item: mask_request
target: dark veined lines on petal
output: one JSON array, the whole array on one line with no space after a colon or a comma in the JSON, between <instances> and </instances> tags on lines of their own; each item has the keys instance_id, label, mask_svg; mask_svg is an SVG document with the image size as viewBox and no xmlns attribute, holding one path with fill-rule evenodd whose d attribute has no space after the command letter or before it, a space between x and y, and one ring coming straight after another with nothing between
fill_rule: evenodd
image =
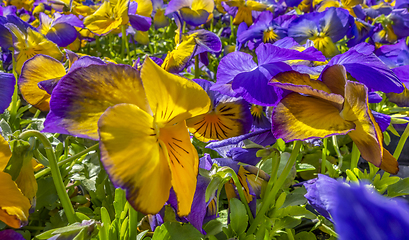
<instances>
[{"instance_id":1,"label":"dark veined lines on petal","mask_svg":"<svg viewBox=\"0 0 409 240\"><path fill-rule=\"evenodd\" d=\"M176 153L181 157L183 157L183 155L179 152L177 148L178 148L183 151L187 154L189 154L189 151L188 151L181 146L179 145L175 142L169 142L167 143L170 148L168 149L169 155L172 155L180 165L184 168L183 163L182 165L180 161L177 156ZM172 137L172 139L178 142L182 142L182 140ZM172 158L169 156L172 163L173 164L174 164Z\"/></svg>"},{"instance_id":2,"label":"dark veined lines on petal","mask_svg":"<svg viewBox=\"0 0 409 240\"><path fill-rule=\"evenodd\" d=\"M219 118L217 122L211 122L209 123L204 120L206 120L204 117L204 119L194 124L195 125L202 123L202 125L196 129L196 131L192 134L196 134L198 132L203 137L207 137L207 134L206 134L209 128L209 133L210 133L208 137L211 138L212 138L215 134L217 139L228 138L227 131L232 129L221 122ZM205 128L203 132L201 131L200 131L205 125ZM219 133L222 132L222 134ZM224 137L222 135L223 133ZM214 132L213 130L214 127Z\"/></svg>"}]
</instances>

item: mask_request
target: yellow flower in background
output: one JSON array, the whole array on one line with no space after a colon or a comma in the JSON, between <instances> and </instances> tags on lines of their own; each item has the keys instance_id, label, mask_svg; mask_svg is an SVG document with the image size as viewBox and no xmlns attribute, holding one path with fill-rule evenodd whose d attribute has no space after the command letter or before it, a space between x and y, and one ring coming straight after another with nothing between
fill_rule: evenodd
<instances>
[{"instance_id":1,"label":"yellow flower in background","mask_svg":"<svg viewBox=\"0 0 409 240\"><path fill-rule=\"evenodd\" d=\"M84 20L84 25L92 32L99 35L103 35L108 33L117 28L128 23L129 21L128 12L128 8L129 0L119 0L117 1L104 1L102 5L91 15L87 16Z\"/></svg>"}]
</instances>

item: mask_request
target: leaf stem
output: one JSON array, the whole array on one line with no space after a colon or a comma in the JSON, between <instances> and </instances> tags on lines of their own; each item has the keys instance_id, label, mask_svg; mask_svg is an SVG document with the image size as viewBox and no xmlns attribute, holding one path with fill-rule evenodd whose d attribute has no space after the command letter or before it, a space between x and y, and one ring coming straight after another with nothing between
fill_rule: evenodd
<instances>
[{"instance_id":1,"label":"leaf stem","mask_svg":"<svg viewBox=\"0 0 409 240\"><path fill-rule=\"evenodd\" d=\"M393 157L397 160L398 160L405 144L407 139L409 136L409 124L408 124L405 129L403 134L401 136L397 146L394 152Z\"/></svg>"},{"instance_id":2,"label":"leaf stem","mask_svg":"<svg viewBox=\"0 0 409 240\"><path fill-rule=\"evenodd\" d=\"M52 146L48 139L44 135L38 131L34 130L29 130L20 134L19 138L26 140L31 137L36 137L43 145L46 152L49 163L51 170L53 180L59 197L65 213L68 220L70 224L77 222L77 218L69 197L67 193L66 188L63 182L59 168L56 159Z\"/></svg>"}]
</instances>

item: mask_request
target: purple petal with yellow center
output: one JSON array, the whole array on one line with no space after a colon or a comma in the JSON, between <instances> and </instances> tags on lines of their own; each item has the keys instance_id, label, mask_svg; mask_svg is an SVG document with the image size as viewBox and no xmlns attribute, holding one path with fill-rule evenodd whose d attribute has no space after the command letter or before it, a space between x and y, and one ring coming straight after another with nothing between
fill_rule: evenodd
<instances>
[{"instance_id":1,"label":"purple petal with yellow center","mask_svg":"<svg viewBox=\"0 0 409 240\"><path fill-rule=\"evenodd\" d=\"M215 34L211 32L206 30L201 29L199 30L190 31L188 34L194 36L196 44L198 45L198 47L195 53L195 55L205 52L209 52L216 53L221 51L222 44L220 38Z\"/></svg>"},{"instance_id":2,"label":"purple petal with yellow center","mask_svg":"<svg viewBox=\"0 0 409 240\"><path fill-rule=\"evenodd\" d=\"M272 130L275 137L280 138L287 142L295 140L303 140L315 138L323 138L334 135L343 135L355 129L355 124L352 122L344 120L340 115L339 109L332 104L332 103L325 100L307 96L304 96L297 93L291 93L281 100L279 104L274 108L272 116Z\"/></svg>"},{"instance_id":3,"label":"purple petal with yellow center","mask_svg":"<svg viewBox=\"0 0 409 240\"><path fill-rule=\"evenodd\" d=\"M12 96L14 92L14 86L16 82L16 80L13 74L11 73L4 73L0 72L0 90L1 88L0 97L0 113L3 113L5 109L7 109L10 104Z\"/></svg>"},{"instance_id":4,"label":"purple petal with yellow center","mask_svg":"<svg viewBox=\"0 0 409 240\"><path fill-rule=\"evenodd\" d=\"M338 55L332 58L329 62L327 66L331 66L336 64L343 65L348 73L353 77L360 82L364 83L367 87L374 91L382 91L386 93L393 92L398 93L402 92L404 88L401 82L393 72L377 57L373 54L364 54L359 52L355 50L350 50L345 53Z\"/></svg>"},{"instance_id":5,"label":"purple petal with yellow center","mask_svg":"<svg viewBox=\"0 0 409 240\"><path fill-rule=\"evenodd\" d=\"M104 111L109 107L121 103L131 103L137 105L143 110L149 112L149 108L145 94L139 74L135 69L130 66L124 65L107 64L103 65L91 65L87 67L75 69L61 79L53 91L53 95L50 102L50 112L46 118L44 131L66 134L98 140L97 124L98 120ZM79 59L74 65L80 61Z\"/></svg>"},{"instance_id":6,"label":"purple petal with yellow center","mask_svg":"<svg viewBox=\"0 0 409 240\"><path fill-rule=\"evenodd\" d=\"M4 195L9 197L4 197L0 199L0 220L7 224L9 226L15 228L20 228L26 225L28 221L29 210L31 206L29 200L21 192L18 188L16 184L8 173L0 172L0 182L2 183L0 186L0 190Z\"/></svg>"},{"instance_id":7,"label":"purple petal with yellow center","mask_svg":"<svg viewBox=\"0 0 409 240\"><path fill-rule=\"evenodd\" d=\"M137 210L145 214L155 214L159 212L169 197L169 193L171 186L171 174L168 161L163 147L168 148L157 143L158 136L156 135L153 117L135 105L125 103L123 104L118 104L106 110L101 117L98 123L100 140L101 160L114 185L125 189L127 198L130 204ZM129 121L133 119L139 119L136 121Z\"/></svg>"},{"instance_id":8,"label":"purple petal with yellow center","mask_svg":"<svg viewBox=\"0 0 409 240\"><path fill-rule=\"evenodd\" d=\"M54 85L67 73L62 63L51 57L44 55L39 54L28 60L24 63L20 77L18 81L19 87L21 92L23 96L26 101L42 111L49 111L50 92L49 94L46 89L53 90L49 88L50 85ZM48 81L42 84L42 87L39 87L40 82L44 81Z\"/></svg>"}]
</instances>

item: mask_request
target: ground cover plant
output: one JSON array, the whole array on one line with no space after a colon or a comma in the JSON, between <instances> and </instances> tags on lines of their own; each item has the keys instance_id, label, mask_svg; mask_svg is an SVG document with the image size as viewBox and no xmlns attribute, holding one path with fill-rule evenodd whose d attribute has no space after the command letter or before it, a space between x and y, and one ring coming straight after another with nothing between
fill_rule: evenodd
<instances>
[{"instance_id":1,"label":"ground cover plant","mask_svg":"<svg viewBox=\"0 0 409 240\"><path fill-rule=\"evenodd\" d=\"M111 0L107 1L79 0L4 0L0 5L0 128L0 239L106 240L175 239L305 240L326 239L409 240L409 207L406 197L409 193L409 152L405 145L409 132L409 92L405 85L409 80L409 1L344 0L273 0L269 1L237 0Z\"/></svg>"}]
</instances>

